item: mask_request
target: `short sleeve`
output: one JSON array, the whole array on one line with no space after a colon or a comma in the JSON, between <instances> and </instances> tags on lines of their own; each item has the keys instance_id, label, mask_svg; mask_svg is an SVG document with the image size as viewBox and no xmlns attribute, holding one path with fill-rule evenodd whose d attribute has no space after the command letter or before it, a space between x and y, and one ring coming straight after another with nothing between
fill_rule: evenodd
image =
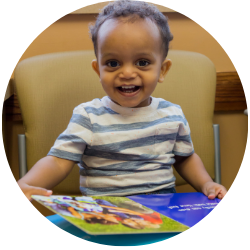
<instances>
[{"instance_id":1,"label":"short sleeve","mask_svg":"<svg viewBox=\"0 0 250 250\"><path fill-rule=\"evenodd\" d=\"M92 125L87 113L85 110L83 105L81 104L74 109L73 114L69 123L65 131L61 134L59 136L56 140L53 146L50 150L48 154L54 156L65 159L74 161L79 163L81 160L86 146L91 144L92 134Z\"/></svg>"},{"instance_id":2,"label":"short sleeve","mask_svg":"<svg viewBox=\"0 0 250 250\"><path fill-rule=\"evenodd\" d=\"M182 111L181 112L181 117L177 134L176 139L176 140L173 151L174 154L180 156L188 156L193 154L194 153L194 149L193 144L191 139L191 135L190 128L188 122L185 117Z\"/></svg>"}]
</instances>

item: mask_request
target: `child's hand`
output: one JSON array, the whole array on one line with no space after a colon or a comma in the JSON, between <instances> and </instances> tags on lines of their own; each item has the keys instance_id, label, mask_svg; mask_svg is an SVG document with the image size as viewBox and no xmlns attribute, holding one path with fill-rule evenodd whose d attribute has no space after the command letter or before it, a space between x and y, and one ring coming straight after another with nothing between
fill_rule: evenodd
<instances>
[{"instance_id":1,"label":"child's hand","mask_svg":"<svg viewBox=\"0 0 250 250\"><path fill-rule=\"evenodd\" d=\"M225 195L227 192L226 188L225 187L221 185L211 181L205 183L202 189L202 192L210 199L215 199L217 196L220 199L222 199Z\"/></svg>"},{"instance_id":2,"label":"child's hand","mask_svg":"<svg viewBox=\"0 0 250 250\"><path fill-rule=\"evenodd\" d=\"M30 201L32 200L31 195L38 195L49 196L53 193L51 192L53 191L42 188L38 187L30 186L25 183L19 183L18 181L18 184L21 189L25 195Z\"/></svg>"}]
</instances>

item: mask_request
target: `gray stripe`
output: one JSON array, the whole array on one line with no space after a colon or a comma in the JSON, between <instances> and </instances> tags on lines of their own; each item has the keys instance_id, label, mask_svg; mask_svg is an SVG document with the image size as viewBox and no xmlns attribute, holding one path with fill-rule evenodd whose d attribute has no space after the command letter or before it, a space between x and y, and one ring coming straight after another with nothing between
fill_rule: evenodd
<instances>
[{"instance_id":1,"label":"gray stripe","mask_svg":"<svg viewBox=\"0 0 250 250\"><path fill-rule=\"evenodd\" d=\"M152 121L148 122L142 122L127 124L120 124L104 125L100 125L96 123L93 124L93 132L96 133L115 132L122 131L139 130L144 129L163 123L179 121L184 123L186 126L187 122L186 119L179 115L175 115L171 116L165 117Z\"/></svg>"},{"instance_id":2,"label":"gray stripe","mask_svg":"<svg viewBox=\"0 0 250 250\"><path fill-rule=\"evenodd\" d=\"M171 158L168 163L166 163L158 161L151 160L141 161L128 161L120 163L107 165L102 165L95 168L99 170L109 171L109 170L113 171L122 169L131 170L136 170L141 167L147 164L158 164L162 165L166 164L173 165L175 161L175 159L173 158ZM93 169L93 168L86 165L84 161L81 161L80 163L82 167L82 168L89 169ZM172 151L167 153L168 154L172 153Z\"/></svg>"},{"instance_id":3,"label":"gray stripe","mask_svg":"<svg viewBox=\"0 0 250 250\"><path fill-rule=\"evenodd\" d=\"M142 138L135 140L131 140L123 142L114 143L102 145L94 146L91 147L92 150L96 150L113 152L117 152L130 148L140 147L142 146L153 145L156 143L160 143L169 140L175 140L176 133L172 134L164 135L158 135ZM56 139L58 140L69 141L73 143L84 143L82 144L88 145L86 141L85 141L81 138L75 135L70 135L62 134ZM187 136L177 136L176 141L185 141L191 143L191 138L188 134Z\"/></svg>"},{"instance_id":4,"label":"gray stripe","mask_svg":"<svg viewBox=\"0 0 250 250\"><path fill-rule=\"evenodd\" d=\"M87 106L89 107L85 107L85 109L88 114L91 113L97 116L100 116L106 114L118 114L118 113L110 109L111 108L103 107L97 108L91 107Z\"/></svg>"},{"instance_id":5,"label":"gray stripe","mask_svg":"<svg viewBox=\"0 0 250 250\"><path fill-rule=\"evenodd\" d=\"M175 155L182 156L186 157L191 155L195 152L194 151L193 149L190 153L186 153L175 151L173 151L174 156Z\"/></svg>"},{"instance_id":6,"label":"gray stripe","mask_svg":"<svg viewBox=\"0 0 250 250\"><path fill-rule=\"evenodd\" d=\"M157 109L167 108L172 106L176 107L180 109L180 106L176 104L170 103L172 102L164 101L160 101L158 105Z\"/></svg>"},{"instance_id":7,"label":"gray stripe","mask_svg":"<svg viewBox=\"0 0 250 250\"><path fill-rule=\"evenodd\" d=\"M163 135L157 135L141 138L135 140L131 140L114 143L106 144L103 145L91 146L92 151L93 150L105 151L112 152L119 152L126 149L133 148L141 147L149 145L153 145L156 143L160 143L169 140L175 140L177 134L175 133L171 134Z\"/></svg>"},{"instance_id":8,"label":"gray stripe","mask_svg":"<svg viewBox=\"0 0 250 250\"><path fill-rule=\"evenodd\" d=\"M150 122L142 122L127 124L120 124L104 125L100 125L96 123L95 122L92 126L90 119L87 117L83 116L79 114L73 114L72 118L71 118L70 122L78 124L82 126L91 131L93 130L94 134L95 133L116 132L121 131L138 130L147 128L163 123L179 121L184 123L186 126L187 122L186 119L181 116L177 115L170 116L161 118Z\"/></svg>"},{"instance_id":9,"label":"gray stripe","mask_svg":"<svg viewBox=\"0 0 250 250\"><path fill-rule=\"evenodd\" d=\"M146 172L151 172L155 170L144 169L146 170L141 170L135 171L138 169L143 166L147 164L147 162L128 162L124 163L124 162L120 164L116 164L116 169L120 169L116 171L114 168L110 168L110 166L102 167L102 169L98 167L99 168L94 169L90 169L86 168L86 169L81 167L79 172L81 176L97 176L95 177L104 176L114 176L119 175L134 174ZM153 162L154 165L158 164L162 164L161 165L157 170L167 169L171 169L172 165L172 164L167 163ZM124 168L120 168L122 164Z\"/></svg>"},{"instance_id":10,"label":"gray stripe","mask_svg":"<svg viewBox=\"0 0 250 250\"><path fill-rule=\"evenodd\" d=\"M185 141L189 143L191 143L192 142L191 137L190 135L186 135L182 136L178 135L177 134L176 141Z\"/></svg>"},{"instance_id":11,"label":"gray stripe","mask_svg":"<svg viewBox=\"0 0 250 250\"><path fill-rule=\"evenodd\" d=\"M114 160L123 161L139 161L152 160L157 159L158 155L140 154L142 155L127 154L117 153L100 151L98 150L94 150L90 149L87 147L84 152L84 155L91 156L93 156L101 158Z\"/></svg>"},{"instance_id":12,"label":"gray stripe","mask_svg":"<svg viewBox=\"0 0 250 250\"><path fill-rule=\"evenodd\" d=\"M165 142L169 140L171 141L172 140L176 140L177 133L173 133L171 134L167 134L155 135L155 144Z\"/></svg>"},{"instance_id":13,"label":"gray stripe","mask_svg":"<svg viewBox=\"0 0 250 250\"><path fill-rule=\"evenodd\" d=\"M118 115L120 114L116 112L109 108L105 107L96 108L89 106L85 107L84 108L89 115L91 113L97 116L103 115L105 114ZM179 109L181 109L180 105L175 104L164 100L165 101L160 101L157 108L158 109L166 108L171 107L175 107ZM101 99L95 98L99 100ZM94 98L93 102L95 100Z\"/></svg>"},{"instance_id":14,"label":"gray stripe","mask_svg":"<svg viewBox=\"0 0 250 250\"><path fill-rule=\"evenodd\" d=\"M88 143L81 138L75 135L71 134L62 134L56 139L58 140L69 141L75 143L81 143L86 144Z\"/></svg>"},{"instance_id":15,"label":"gray stripe","mask_svg":"<svg viewBox=\"0 0 250 250\"><path fill-rule=\"evenodd\" d=\"M89 118L81 115L79 114L73 114L71 119L70 121L71 123L75 123L82 126L83 127L91 131L92 131L92 126L91 122Z\"/></svg>"},{"instance_id":16,"label":"gray stripe","mask_svg":"<svg viewBox=\"0 0 250 250\"><path fill-rule=\"evenodd\" d=\"M65 151L53 148L52 148L47 155L56 156L56 157L65 159L77 162L80 162L82 157L82 154L78 154Z\"/></svg>"},{"instance_id":17,"label":"gray stripe","mask_svg":"<svg viewBox=\"0 0 250 250\"><path fill-rule=\"evenodd\" d=\"M127 187L110 187L92 188L80 187L80 189L83 195L96 196L110 194L108 195L123 193L129 193L131 196L134 192L134 194L141 192L145 192L150 191L157 188L159 186L170 183L175 181L176 178L174 176L173 178L159 182L151 183L146 183L139 185L135 185ZM175 185L172 185L168 187L170 188L174 186Z\"/></svg>"}]
</instances>

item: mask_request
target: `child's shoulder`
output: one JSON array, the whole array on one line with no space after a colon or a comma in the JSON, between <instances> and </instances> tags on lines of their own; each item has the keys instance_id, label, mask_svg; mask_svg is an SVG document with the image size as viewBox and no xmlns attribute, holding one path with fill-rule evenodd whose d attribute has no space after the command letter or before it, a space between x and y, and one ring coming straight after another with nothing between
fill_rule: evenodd
<instances>
[{"instance_id":1,"label":"child's shoulder","mask_svg":"<svg viewBox=\"0 0 250 250\"><path fill-rule=\"evenodd\" d=\"M161 109L170 108L170 107L174 109L180 109L181 111L181 106L177 104L171 102L161 98L154 98L157 99L158 103L158 109Z\"/></svg>"},{"instance_id":2,"label":"child's shoulder","mask_svg":"<svg viewBox=\"0 0 250 250\"><path fill-rule=\"evenodd\" d=\"M185 117L181 107L180 105L176 104L161 98L156 98L158 102L158 106L157 109L159 114L160 112L161 116L180 116L184 118Z\"/></svg>"},{"instance_id":3,"label":"child's shoulder","mask_svg":"<svg viewBox=\"0 0 250 250\"><path fill-rule=\"evenodd\" d=\"M101 100L102 99L96 98L91 101L90 101L83 103L80 104L74 108L74 112L85 112L90 109L97 109L102 107L103 106Z\"/></svg>"}]
</instances>

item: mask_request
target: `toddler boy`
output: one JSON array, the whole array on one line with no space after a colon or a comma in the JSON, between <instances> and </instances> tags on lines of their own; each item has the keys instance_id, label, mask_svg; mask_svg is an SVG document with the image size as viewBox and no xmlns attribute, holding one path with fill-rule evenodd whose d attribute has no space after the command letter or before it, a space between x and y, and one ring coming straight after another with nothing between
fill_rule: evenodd
<instances>
[{"instance_id":1,"label":"toddler boy","mask_svg":"<svg viewBox=\"0 0 250 250\"><path fill-rule=\"evenodd\" d=\"M49 190L62 181L71 171L76 162L80 168L80 189L83 195L110 195L123 196L147 193L164 193L175 192L175 178L173 174L172 164L179 174L198 191L203 193L211 199L224 197L226 190L223 186L213 182L206 171L200 158L194 151L188 123L180 107L160 98L155 98L151 96L158 82L162 83L172 63L167 57L169 43L172 39L166 17L154 7L142 2L120 0L107 5L99 15L95 24L90 29L97 59L92 61L92 67L99 77L103 88L107 94L105 97L81 104L74 109L73 115L67 128L57 139L47 156L36 163L33 167L18 183L25 195L31 200L31 195L51 195L53 191Z\"/></svg>"}]
</instances>

